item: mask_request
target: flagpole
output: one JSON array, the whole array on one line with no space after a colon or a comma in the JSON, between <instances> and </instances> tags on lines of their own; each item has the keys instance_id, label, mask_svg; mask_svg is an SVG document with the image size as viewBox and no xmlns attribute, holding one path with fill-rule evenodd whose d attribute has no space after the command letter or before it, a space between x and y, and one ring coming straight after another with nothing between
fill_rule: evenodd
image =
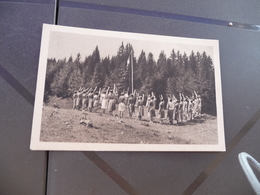
<instances>
[{"instance_id":1,"label":"flagpole","mask_svg":"<svg viewBox=\"0 0 260 195\"><path fill-rule=\"evenodd\" d=\"M131 49L131 55L130 53L131 57L131 68L132 80L132 94L134 90L133 89L134 89L133 84L133 54Z\"/></svg>"}]
</instances>

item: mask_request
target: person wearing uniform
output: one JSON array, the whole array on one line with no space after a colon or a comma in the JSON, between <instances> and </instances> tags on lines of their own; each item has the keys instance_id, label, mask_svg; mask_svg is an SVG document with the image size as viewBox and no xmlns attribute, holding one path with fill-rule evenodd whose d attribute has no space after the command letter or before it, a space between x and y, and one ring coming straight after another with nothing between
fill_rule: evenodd
<instances>
[{"instance_id":1,"label":"person wearing uniform","mask_svg":"<svg viewBox=\"0 0 260 195\"><path fill-rule=\"evenodd\" d=\"M121 94L119 97L118 102L119 102L118 106L119 118L122 119L123 117L123 116L125 109L125 96L124 95L126 94L122 93Z\"/></svg>"},{"instance_id":2,"label":"person wearing uniform","mask_svg":"<svg viewBox=\"0 0 260 195\"><path fill-rule=\"evenodd\" d=\"M93 105L94 91L92 90L91 89L88 95L88 111L91 112L92 112Z\"/></svg>"},{"instance_id":3,"label":"person wearing uniform","mask_svg":"<svg viewBox=\"0 0 260 195\"><path fill-rule=\"evenodd\" d=\"M192 104L191 99L187 96L186 95L187 103L187 120L190 121L192 117Z\"/></svg>"},{"instance_id":4,"label":"person wearing uniform","mask_svg":"<svg viewBox=\"0 0 260 195\"><path fill-rule=\"evenodd\" d=\"M176 113L177 111L177 124L181 124L183 121L183 102L181 94L180 94L178 103Z\"/></svg>"},{"instance_id":5,"label":"person wearing uniform","mask_svg":"<svg viewBox=\"0 0 260 195\"><path fill-rule=\"evenodd\" d=\"M82 95L82 110L85 110L87 105L87 94L84 92Z\"/></svg>"},{"instance_id":6,"label":"person wearing uniform","mask_svg":"<svg viewBox=\"0 0 260 195\"><path fill-rule=\"evenodd\" d=\"M148 95L146 103L146 105L144 106L149 107L149 103L151 99L151 95Z\"/></svg>"},{"instance_id":7,"label":"person wearing uniform","mask_svg":"<svg viewBox=\"0 0 260 195\"><path fill-rule=\"evenodd\" d=\"M129 117L132 118L132 116L135 110L134 103L135 105L134 98L133 94L131 94L128 100L128 107L129 113Z\"/></svg>"},{"instance_id":8,"label":"person wearing uniform","mask_svg":"<svg viewBox=\"0 0 260 195\"><path fill-rule=\"evenodd\" d=\"M156 101L154 96L153 95L150 99L150 101L148 103L148 111L150 118L150 122L153 123L153 117L157 116L155 114L155 101Z\"/></svg>"},{"instance_id":9,"label":"person wearing uniform","mask_svg":"<svg viewBox=\"0 0 260 195\"><path fill-rule=\"evenodd\" d=\"M184 96L183 94L182 102L183 106L182 104L182 122L186 122L187 120L187 102L185 97Z\"/></svg>"},{"instance_id":10,"label":"person wearing uniform","mask_svg":"<svg viewBox=\"0 0 260 195\"><path fill-rule=\"evenodd\" d=\"M84 93L80 90L78 91L77 92L76 105L76 109L79 110L80 110L80 109L82 102L82 93Z\"/></svg>"},{"instance_id":11,"label":"person wearing uniform","mask_svg":"<svg viewBox=\"0 0 260 195\"><path fill-rule=\"evenodd\" d=\"M192 101L192 119L193 121L196 116L197 114L197 97L195 97Z\"/></svg>"},{"instance_id":12,"label":"person wearing uniform","mask_svg":"<svg viewBox=\"0 0 260 195\"><path fill-rule=\"evenodd\" d=\"M94 96L93 97L93 102L94 112L98 112L97 111L99 107L99 101L100 97L99 96L99 92L96 92Z\"/></svg>"},{"instance_id":13,"label":"person wearing uniform","mask_svg":"<svg viewBox=\"0 0 260 195\"><path fill-rule=\"evenodd\" d=\"M198 108L198 116L201 117L201 108L202 106L201 97L202 96L198 95L198 102L197 100Z\"/></svg>"},{"instance_id":14,"label":"person wearing uniform","mask_svg":"<svg viewBox=\"0 0 260 195\"><path fill-rule=\"evenodd\" d=\"M198 96L195 90L194 92L194 96L193 105L194 103L193 108L193 116L194 114L193 118L197 117L198 113Z\"/></svg>"},{"instance_id":15,"label":"person wearing uniform","mask_svg":"<svg viewBox=\"0 0 260 195\"><path fill-rule=\"evenodd\" d=\"M109 87L105 92L104 90L102 94L101 95L101 109L103 114L104 114L106 109L107 109L108 105L108 95Z\"/></svg>"},{"instance_id":16,"label":"person wearing uniform","mask_svg":"<svg viewBox=\"0 0 260 195\"><path fill-rule=\"evenodd\" d=\"M158 110L160 118L160 124L164 123L163 122L164 117L165 119L165 109L164 108L165 106L163 98L161 96L161 100L159 104L159 110Z\"/></svg>"},{"instance_id":17,"label":"person wearing uniform","mask_svg":"<svg viewBox=\"0 0 260 195\"><path fill-rule=\"evenodd\" d=\"M173 120L175 117L175 106L176 106L171 97L168 101L166 108L167 109L167 113L169 120L169 124L172 125L173 125Z\"/></svg>"},{"instance_id":18,"label":"person wearing uniform","mask_svg":"<svg viewBox=\"0 0 260 195\"><path fill-rule=\"evenodd\" d=\"M113 91L110 91L108 95L108 106L107 110L108 108L108 113L111 115L113 115L113 112L116 108L115 103L116 99L115 101L115 95L114 97Z\"/></svg>"},{"instance_id":19,"label":"person wearing uniform","mask_svg":"<svg viewBox=\"0 0 260 195\"><path fill-rule=\"evenodd\" d=\"M143 96L139 96L137 103L138 113L138 119L141 120L142 120L142 116L144 115L144 110L143 106L144 98L144 94Z\"/></svg>"}]
</instances>

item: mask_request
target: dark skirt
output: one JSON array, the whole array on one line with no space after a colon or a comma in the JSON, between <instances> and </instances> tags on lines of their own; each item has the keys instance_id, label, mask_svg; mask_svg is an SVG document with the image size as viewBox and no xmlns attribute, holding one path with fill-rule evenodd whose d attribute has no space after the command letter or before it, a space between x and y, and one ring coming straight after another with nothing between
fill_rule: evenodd
<instances>
[{"instance_id":1,"label":"dark skirt","mask_svg":"<svg viewBox=\"0 0 260 195\"><path fill-rule=\"evenodd\" d=\"M143 106L138 106L138 116L144 116L144 111Z\"/></svg>"},{"instance_id":2,"label":"dark skirt","mask_svg":"<svg viewBox=\"0 0 260 195\"><path fill-rule=\"evenodd\" d=\"M173 119L174 111L172 110L168 110L168 116L171 121Z\"/></svg>"},{"instance_id":3,"label":"dark skirt","mask_svg":"<svg viewBox=\"0 0 260 195\"><path fill-rule=\"evenodd\" d=\"M129 113L133 113L135 110L134 104L130 104L129 107Z\"/></svg>"},{"instance_id":4,"label":"dark skirt","mask_svg":"<svg viewBox=\"0 0 260 195\"><path fill-rule=\"evenodd\" d=\"M155 109L150 109L149 113L150 115L150 117L155 117L156 116L155 113Z\"/></svg>"},{"instance_id":5,"label":"dark skirt","mask_svg":"<svg viewBox=\"0 0 260 195\"><path fill-rule=\"evenodd\" d=\"M161 118L165 118L165 110L163 109L161 109L159 113L160 117Z\"/></svg>"},{"instance_id":6,"label":"dark skirt","mask_svg":"<svg viewBox=\"0 0 260 195\"><path fill-rule=\"evenodd\" d=\"M115 110L116 110L116 108L115 99L110 99L108 103L108 111L111 112Z\"/></svg>"}]
</instances>

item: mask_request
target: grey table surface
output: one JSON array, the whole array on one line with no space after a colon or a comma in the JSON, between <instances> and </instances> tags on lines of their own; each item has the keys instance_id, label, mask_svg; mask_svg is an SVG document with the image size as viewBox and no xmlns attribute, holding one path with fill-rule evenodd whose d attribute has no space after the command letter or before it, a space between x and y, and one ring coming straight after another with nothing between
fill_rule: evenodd
<instances>
[{"instance_id":1,"label":"grey table surface","mask_svg":"<svg viewBox=\"0 0 260 195\"><path fill-rule=\"evenodd\" d=\"M0 194L7 195L12 194L47 194L51 195L70 194L166 194L255 194L247 180L239 164L237 156L240 152L247 152L260 161L259 139L260 123L259 104L260 90L258 90L260 81L260 31L258 26L260 19L260 5L258 0L205 1L199 0L191 1L147 0L143 1L95 0L82 0L66 1L60 0L58 5L52 0L20 0L4 1L0 0L0 119ZM42 26L43 23L53 24L55 20L58 25L131 32L197 38L218 39L220 47L220 58L222 82L225 134L227 149L225 153L171 152L60 152L30 151L29 147L31 131L34 98L36 85ZM228 22L234 22L234 27L228 26Z\"/></svg>"}]
</instances>

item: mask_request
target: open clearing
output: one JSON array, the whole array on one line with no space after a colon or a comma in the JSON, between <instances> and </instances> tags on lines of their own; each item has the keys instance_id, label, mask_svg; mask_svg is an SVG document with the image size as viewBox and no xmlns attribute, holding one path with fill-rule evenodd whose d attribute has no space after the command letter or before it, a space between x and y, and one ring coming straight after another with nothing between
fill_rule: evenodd
<instances>
[{"instance_id":1,"label":"open clearing","mask_svg":"<svg viewBox=\"0 0 260 195\"><path fill-rule=\"evenodd\" d=\"M130 119L127 114L127 110L125 111L126 115L121 124L115 116L111 116L107 114L101 114L101 110L98 110L97 113L74 110L71 109L70 99L63 99L63 100L56 98L55 101L61 108L53 108L53 101L52 101L44 106L43 110L40 140L46 142L69 142L102 143L113 143L156 144L218 144L217 121L215 116L203 114L202 117L191 122L188 122L184 125L167 125L168 120L166 119L164 124L160 124L157 115L154 123L148 123L147 110L146 110L142 121L139 121L136 116ZM93 127L88 127L80 124L80 119L85 117L93 122ZM113 114L117 114L116 110Z\"/></svg>"}]
</instances>

